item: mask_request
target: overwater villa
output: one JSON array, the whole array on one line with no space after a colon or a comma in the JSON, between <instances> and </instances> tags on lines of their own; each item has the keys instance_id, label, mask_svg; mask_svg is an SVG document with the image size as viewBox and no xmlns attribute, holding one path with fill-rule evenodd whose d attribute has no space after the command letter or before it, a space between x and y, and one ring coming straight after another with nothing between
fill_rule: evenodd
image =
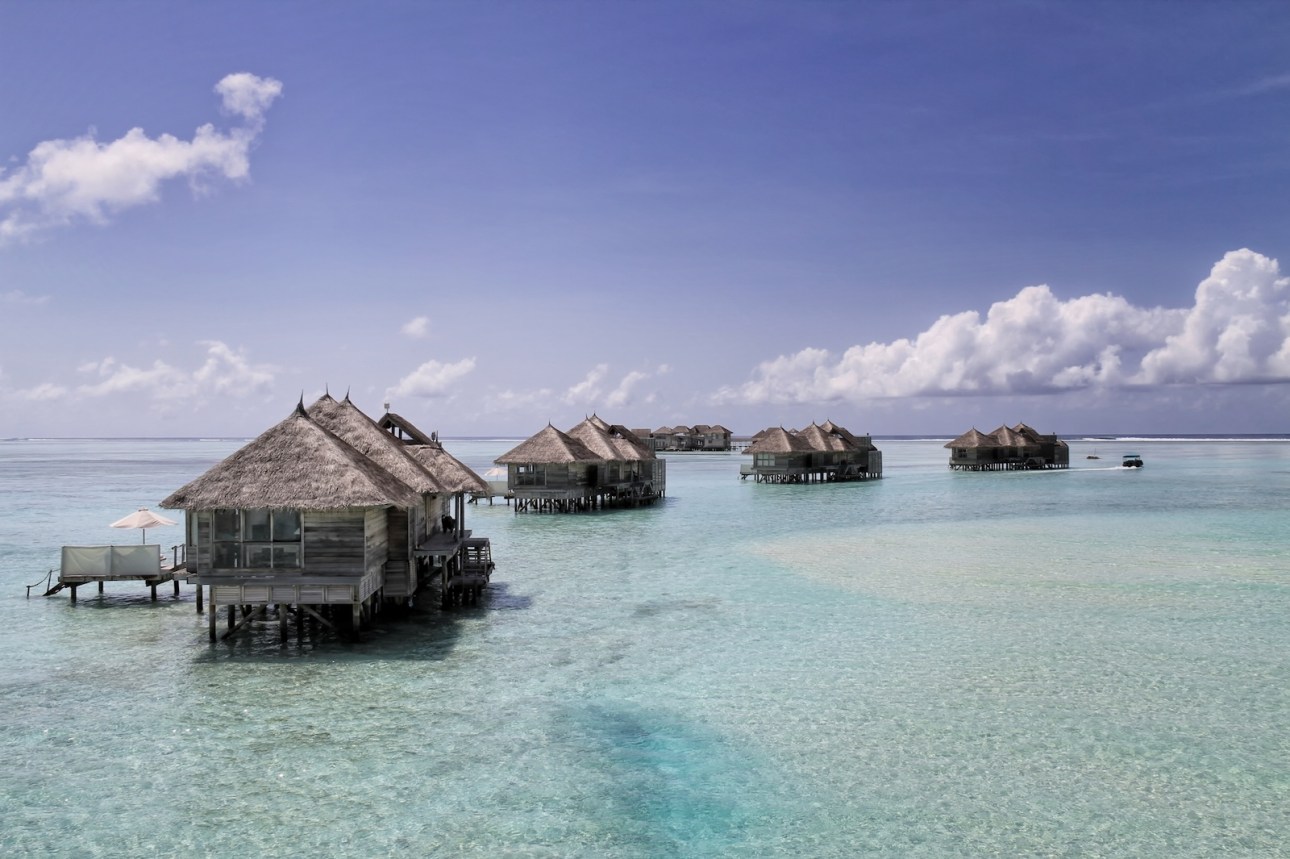
<instances>
[{"instance_id":1,"label":"overwater villa","mask_svg":"<svg viewBox=\"0 0 1290 859\"><path fill-rule=\"evenodd\" d=\"M870 436L857 436L829 420L822 425L814 423L800 431L787 430L781 427L771 427L757 433L745 453L752 455L754 461L741 467L740 479L753 476L756 482L781 483L810 483L880 479L882 475L882 454L874 445Z\"/></svg>"},{"instance_id":2,"label":"overwater villa","mask_svg":"<svg viewBox=\"0 0 1290 859\"><path fill-rule=\"evenodd\" d=\"M664 495L666 486L666 461L657 457L652 449L626 427L610 424L593 415L565 433L550 425L495 460L495 464L507 467L507 489L514 499L516 512L575 512L610 507L633 506L652 503Z\"/></svg>"},{"instance_id":3,"label":"overwater villa","mask_svg":"<svg viewBox=\"0 0 1290 859\"><path fill-rule=\"evenodd\" d=\"M943 446L951 451L949 465L952 469L978 471L1033 469L1069 469L1069 448L1066 442L1053 434L1045 436L1022 422L1013 427L1002 426L990 433L983 433L973 428Z\"/></svg>"},{"instance_id":4,"label":"overwater villa","mask_svg":"<svg viewBox=\"0 0 1290 859\"><path fill-rule=\"evenodd\" d=\"M488 539L475 538L464 528L464 493L483 481L444 451L433 436L427 436L396 416L387 414L381 428L351 402L325 395L306 410L301 403L291 415L164 500L161 507L185 510L187 581L197 585L199 606L203 586L209 590L209 635L215 639L218 607L227 606L228 634L275 608L284 639L289 616L300 626L309 618L335 629L346 624L354 635L381 606L406 603L419 591L437 581L445 603L478 597L493 567Z\"/></svg>"},{"instance_id":5,"label":"overwater villa","mask_svg":"<svg viewBox=\"0 0 1290 859\"><path fill-rule=\"evenodd\" d=\"M656 451L722 451L731 450L733 432L720 424L714 425L700 424L693 426L680 425L673 427L664 426L652 431L647 429L633 430L634 434Z\"/></svg>"}]
</instances>

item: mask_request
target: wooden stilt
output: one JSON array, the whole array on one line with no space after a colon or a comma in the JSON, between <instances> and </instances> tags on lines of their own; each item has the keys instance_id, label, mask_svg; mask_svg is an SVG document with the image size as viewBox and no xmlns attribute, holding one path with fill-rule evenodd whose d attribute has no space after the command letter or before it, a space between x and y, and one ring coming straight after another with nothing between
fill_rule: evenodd
<instances>
[{"instance_id":1,"label":"wooden stilt","mask_svg":"<svg viewBox=\"0 0 1290 859\"><path fill-rule=\"evenodd\" d=\"M200 615L203 611L203 587L199 584L196 589L196 612Z\"/></svg>"},{"instance_id":2,"label":"wooden stilt","mask_svg":"<svg viewBox=\"0 0 1290 859\"><path fill-rule=\"evenodd\" d=\"M104 593L104 583L101 579L97 583L98 589L98 593Z\"/></svg>"},{"instance_id":3,"label":"wooden stilt","mask_svg":"<svg viewBox=\"0 0 1290 859\"><path fill-rule=\"evenodd\" d=\"M77 600L77 593L78 585L74 584L70 586L70 600L71 604L76 604Z\"/></svg>"},{"instance_id":4,"label":"wooden stilt","mask_svg":"<svg viewBox=\"0 0 1290 859\"><path fill-rule=\"evenodd\" d=\"M279 625L280 642L285 644L288 638L287 621L287 608L283 605L279 603L277 606Z\"/></svg>"},{"instance_id":5,"label":"wooden stilt","mask_svg":"<svg viewBox=\"0 0 1290 859\"><path fill-rule=\"evenodd\" d=\"M208 621L209 637L211 642L216 641L216 624L217 606L214 597L213 587L212 585L211 603L208 610ZM201 586L198 586L199 596L201 591ZM200 604L200 595L199 597L199 606Z\"/></svg>"}]
</instances>

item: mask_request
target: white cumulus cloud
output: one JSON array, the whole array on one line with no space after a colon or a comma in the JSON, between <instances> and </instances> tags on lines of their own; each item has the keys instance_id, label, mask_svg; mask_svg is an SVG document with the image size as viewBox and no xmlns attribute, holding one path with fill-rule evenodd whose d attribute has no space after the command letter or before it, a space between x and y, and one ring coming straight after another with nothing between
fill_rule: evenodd
<instances>
[{"instance_id":1,"label":"white cumulus cloud","mask_svg":"<svg viewBox=\"0 0 1290 859\"><path fill-rule=\"evenodd\" d=\"M746 384L720 389L713 398L719 403L806 403L924 396L1032 394L1143 384L1290 381L1290 310L1287 286L1276 261L1248 250L1229 252L1198 287L1192 308L1140 308L1118 296L1100 293L1062 301L1045 285L1025 287L1013 298L993 304L983 319L975 310L943 316L914 338L852 346L839 355L809 347L759 364Z\"/></svg>"},{"instance_id":2,"label":"white cumulus cloud","mask_svg":"<svg viewBox=\"0 0 1290 859\"><path fill-rule=\"evenodd\" d=\"M402 326L401 331L405 336L416 339L422 339L427 336L429 329L429 318L421 315L408 321Z\"/></svg>"},{"instance_id":3,"label":"white cumulus cloud","mask_svg":"<svg viewBox=\"0 0 1290 859\"><path fill-rule=\"evenodd\" d=\"M434 360L425 362L387 390L386 399L405 396L429 398L443 396L451 385L471 372L475 366L475 358L471 357L452 363L445 363Z\"/></svg>"},{"instance_id":4,"label":"white cumulus cloud","mask_svg":"<svg viewBox=\"0 0 1290 859\"><path fill-rule=\"evenodd\" d=\"M265 113L274 100L281 95L283 86L281 82L272 78L262 78L248 72L241 72L225 76L215 87L215 91L220 94L225 111L236 114L253 123L261 122Z\"/></svg>"},{"instance_id":5,"label":"white cumulus cloud","mask_svg":"<svg viewBox=\"0 0 1290 859\"><path fill-rule=\"evenodd\" d=\"M226 76L216 87L227 110L247 120L247 124L224 132L209 124L199 127L189 141L164 133L153 139L137 126L110 143L96 140L92 132L78 138L49 140L37 144L28 155L26 163L10 171L0 171L0 243L27 237L39 231L80 222L104 224L112 213L157 201L163 184L178 177L186 178L196 190L208 176L242 181L249 173L249 153L263 125L263 113L281 92L281 82L245 73Z\"/></svg>"},{"instance_id":6,"label":"white cumulus cloud","mask_svg":"<svg viewBox=\"0 0 1290 859\"><path fill-rule=\"evenodd\" d=\"M1197 287L1194 306L1187 310L1181 330L1166 337L1163 343L1144 358L1136 380L1146 383L1195 382L1241 382L1274 381L1290 378L1290 280L1280 275L1278 262L1246 249L1228 253L1212 270L1210 276Z\"/></svg>"}]
</instances>

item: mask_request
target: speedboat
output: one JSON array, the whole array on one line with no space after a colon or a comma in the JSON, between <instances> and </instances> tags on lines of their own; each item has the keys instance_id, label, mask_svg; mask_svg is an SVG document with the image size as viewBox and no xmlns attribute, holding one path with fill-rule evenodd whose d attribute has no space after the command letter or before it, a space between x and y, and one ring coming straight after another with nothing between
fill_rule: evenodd
<instances>
[{"instance_id":1,"label":"speedboat","mask_svg":"<svg viewBox=\"0 0 1290 859\"><path fill-rule=\"evenodd\" d=\"M1135 453L1127 453L1123 455L1122 463L1122 467L1129 468L1139 468L1143 467L1143 461L1140 455Z\"/></svg>"}]
</instances>

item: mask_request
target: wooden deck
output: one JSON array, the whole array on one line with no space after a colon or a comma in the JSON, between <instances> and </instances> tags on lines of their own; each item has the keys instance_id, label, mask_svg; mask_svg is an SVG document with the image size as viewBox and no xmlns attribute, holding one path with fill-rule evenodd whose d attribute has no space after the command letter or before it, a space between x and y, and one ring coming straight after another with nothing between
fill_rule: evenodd
<instances>
[{"instance_id":1,"label":"wooden deck","mask_svg":"<svg viewBox=\"0 0 1290 859\"><path fill-rule=\"evenodd\" d=\"M76 603L78 588L91 583L97 584L99 593L104 593L104 583L111 581L140 581L150 587L153 601L157 600L156 587L167 582L173 582L175 595L179 594L179 583L176 574L178 568L182 568L176 553L174 561L165 558L157 544L141 544L126 546L109 545L89 546L64 546L62 550L58 580L44 595L49 596L65 588L69 590L71 602Z\"/></svg>"},{"instance_id":2,"label":"wooden deck","mask_svg":"<svg viewBox=\"0 0 1290 859\"><path fill-rule=\"evenodd\" d=\"M120 581L141 581L150 588L152 601L157 601L157 587L168 582L173 583L174 596L179 596L179 577L182 567L178 570L168 564L159 568L158 574L105 573L101 574L84 573L68 574L60 573L57 582L44 594L47 596L55 594L64 589L68 589L71 603L77 603L77 589L85 584L98 583L98 593L104 593L104 583Z\"/></svg>"}]
</instances>

